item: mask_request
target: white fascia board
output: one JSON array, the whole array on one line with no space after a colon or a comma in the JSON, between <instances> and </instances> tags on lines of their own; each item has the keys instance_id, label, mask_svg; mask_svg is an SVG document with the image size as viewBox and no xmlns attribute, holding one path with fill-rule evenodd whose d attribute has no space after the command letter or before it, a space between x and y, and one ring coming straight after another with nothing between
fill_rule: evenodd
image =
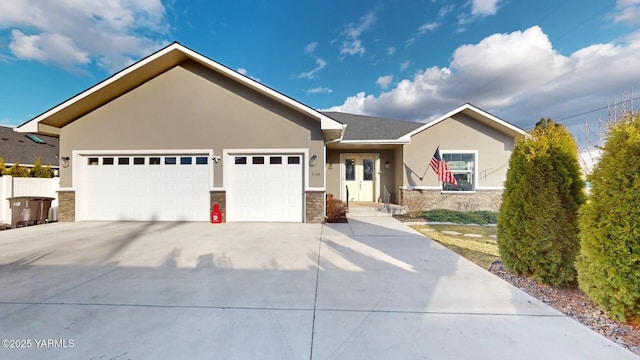
<instances>
[{"instance_id":1,"label":"white fascia board","mask_svg":"<svg viewBox=\"0 0 640 360\"><path fill-rule=\"evenodd\" d=\"M17 127L13 129L15 132L24 133L37 133L38 131L38 122L34 122L34 120L32 120L28 122Z\"/></svg>"}]
</instances>

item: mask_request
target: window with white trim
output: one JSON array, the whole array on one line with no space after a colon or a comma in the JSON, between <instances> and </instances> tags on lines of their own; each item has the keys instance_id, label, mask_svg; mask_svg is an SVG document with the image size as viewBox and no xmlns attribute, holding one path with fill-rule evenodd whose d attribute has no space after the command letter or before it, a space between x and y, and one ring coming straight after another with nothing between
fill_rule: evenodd
<instances>
[{"instance_id":1,"label":"window with white trim","mask_svg":"<svg viewBox=\"0 0 640 360\"><path fill-rule=\"evenodd\" d=\"M442 191L453 191L472 192L476 190L476 178L477 165L476 152L453 152L441 151L442 158L446 163L449 170L454 176L457 183L456 185L446 182L442 184Z\"/></svg>"}]
</instances>

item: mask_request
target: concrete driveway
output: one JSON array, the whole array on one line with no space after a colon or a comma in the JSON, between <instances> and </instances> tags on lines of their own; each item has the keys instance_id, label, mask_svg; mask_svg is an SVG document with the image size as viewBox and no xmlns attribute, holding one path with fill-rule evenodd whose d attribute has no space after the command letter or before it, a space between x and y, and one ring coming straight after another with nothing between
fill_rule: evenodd
<instances>
[{"instance_id":1,"label":"concrete driveway","mask_svg":"<svg viewBox=\"0 0 640 360\"><path fill-rule=\"evenodd\" d=\"M0 339L4 339L0 351L1 359L256 359L606 359L637 359L636 356L391 218L352 218L350 224L315 225L295 224L119 223L107 222L59 223L0 232Z\"/></svg>"}]
</instances>

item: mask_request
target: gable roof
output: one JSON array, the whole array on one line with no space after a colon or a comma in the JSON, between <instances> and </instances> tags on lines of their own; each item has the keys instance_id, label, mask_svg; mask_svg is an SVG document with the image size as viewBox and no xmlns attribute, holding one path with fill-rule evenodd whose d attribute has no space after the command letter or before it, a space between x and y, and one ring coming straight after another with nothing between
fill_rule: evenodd
<instances>
[{"instance_id":1,"label":"gable roof","mask_svg":"<svg viewBox=\"0 0 640 360\"><path fill-rule=\"evenodd\" d=\"M0 157L3 158L7 166L13 165L17 162L23 165L33 165L39 157L45 166L50 165L54 168L58 168L59 139L56 137L41 135L36 136L45 143L39 143L27 137L27 134L15 132L13 128L0 126Z\"/></svg>"},{"instance_id":2,"label":"gable roof","mask_svg":"<svg viewBox=\"0 0 640 360\"><path fill-rule=\"evenodd\" d=\"M425 124L410 121L398 120L369 116L337 112L324 112L322 113L342 123L347 125L344 134L342 142L357 141L371 141L382 142L409 141L402 138L408 133Z\"/></svg>"},{"instance_id":3,"label":"gable roof","mask_svg":"<svg viewBox=\"0 0 640 360\"><path fill-rule=\"evenodd\" d=\"M491 114L469 103L463 105L436 119L412 131L407 135L410 137L427 129L439 123L460 113L470 116L470 117L502 132L512 136L523 135L527 135L526 131Z\"/></svg>"},{"instance_id":4,"label":"gable roof","mask_svg":"<svg viewBox=\"0 0 640 360\"><path fill-rule=\"evenodd\" d=\"M187 60L192 60L218 73L236 81L282 104L300 112L320 122L322 130L331 131L333 137L340 138L344 128L342 124L330 118L316 110L305 105L196 52L178 43L175 42L126 68L88 89L76 95L19 126L16 131L55 135L59 135L59 129L112 100Z\"/></svg>"}]
</instances>

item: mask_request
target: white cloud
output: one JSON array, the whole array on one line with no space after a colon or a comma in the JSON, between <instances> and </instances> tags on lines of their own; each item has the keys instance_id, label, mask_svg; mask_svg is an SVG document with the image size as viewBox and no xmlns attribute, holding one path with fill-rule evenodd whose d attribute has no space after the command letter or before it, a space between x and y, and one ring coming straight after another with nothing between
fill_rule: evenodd
<instances>
[{"instance_id":1,"label":"white cloud","mask_svg":"<svg viewBox=\"0 0 640 360\"><path fill-rule=\"evenodd\" d=\"M354 39L356 40L345 41L343 42L342 47L340 51L341 54L346 55L346 54L350 55L354 55L359 54L362 56L366 51L365 47L362 44L361 40L359 39Z\"/></svg>"},{"instance_id":2,"label":"white cloud","mask_svg":"<svg viewBox=\"0 0 640 360\"><path fill-rule=\"evenodd\" d=\"M640 24L640 0L618 0L616 6L616 11L613 17L614 23L621 23L631 25L636 25Z\"/></svg>"},{"instance_id":3,"label":"white cloud","mask_svg":"<svg viewBox=\"0 0 640 360\"><path fill-rule=\"evenodd\" d=\"M449 13L453 11L455 7L453 4L451 4L443 7L439 10L438 15L439 18L443 18L445 16Z\"/></svg>"},{"instance_id":4,"label":"white cloud","mask_svg":"<svg viewBox=\"0 0 640 360\"><path fill-rule=\"evenodd\" d=\"M422 25L418 28L418 34L421 35L429 31L432 31L438 28L441 24L438 22L434 22L429 22Z\"/></svg>"},{"instance_id":5,"label":"white cloud","mask_svg":"<svg viewBox=\"0 0 640 360\"><path fill-rule=\"evenodd\" d=\"M387 55L391 55L395 54L396 50L396 48L394 47L387 47L386 50Z\"/></svg>"},{"instance_id":6,"label":"white cloud","mask_svg":"<svg viewBox=\"0 0 640 360\"><path fill-rule=\"evenodd\" d=\"M541 117L553 117L557 119L602 106L609 100L636 85L640 77L640 58L637 53L640 42L640 36L630 37L628 41L636 41L623 44L596 44L586 47L566 56L555 50L546 34L539 27L535 26L524 31L492 35L475 44L461 46L453 53L452 60L447 67L429 67L410 78L402 79L392 88L377 96L360 92L344 100L343 104L332 108L334 110L412 120L429 120L465 103L470 102L524 128L529 128ZM584 119L574 119L582 124Z\"/></svg>"},{"instance_id":7,"label":"white cloud","mask_svg":"<svg viewBox=\"0 0 640 360\"><path fill-rule=\"evenodd\" d=\"M362 44L360 37L362 33L370 29L376 20L375 13L371 11L359 19L358 23L350 23L342 33L345 37L342 43L340 54L345 55L353 55L360 54L361 56L366 52L366 48Z\"/></svg>"},{"instance_id":8,"label":"white cloud","mask_svg":"<svg viewBox=\"0 0 640 360\"><path fill-rule=\"evenodd\" d=\"M407 60L407 61L402 62L399 69L401 72L407 70L410 65L411 65L411 61Z\"/></svg>"},{"instance_id":9,"label":"white cloud","mask_svg":"<svg viewBox=\"0 0 640 360\"><path fill-rule=\"evenodd\" d=\"M247 74L247 69L243 68L238 68L237 71L239 73L246 76Z\"/></svg>"},{"instance_id":10,"label":"white cloud","mask_svg":"<svg viewBox=\"0 0 640 360\"><path fill-rule=\"evenodd\" d=\"M482 16L495 15L500 5L501 0L472 0L472 9L471 14L473 15Z\"/></svg>"},{"instance_id":11,"label":"white cloud","mask_svg":"<svg viewBox=\"0 0 640 360\"><path fill-rule=\"evenodd\" d=\"M471 11L466 11L458 14L458 24L460 27L458 30L459 33L465 30L465 26L479 19L496 14L502 4L503 0L472 0L466 5L471 7Z\"/></svg>"},{"instance_id":12,"label":"white cloud","mask_svg":"<svg viewBox=\"0 0 640 360\"><path fill-rule=\"evenodd\" d=\"M307 90L307 94L328 94L333 92L333 90L327 87L318 87L310 89Z\"/></svg>"},{"instance_id":13,"label":"white cloud","mask_svg":"<svg viewBox=\"0 0 640 360\"><path fill-rule=\"evenodd\" d=\"M72 70L85 69L89 64L94 63L108 71L120 70L136 59L159 49L166 42L156 39L166 34L168 27L164 23L165 9L160 0L116 0L112 1L92 0L68 0L64 1L44 1L35 3L30 1L0 1L0 29L10 30L9 49L15 58L50 63Z\"/></svg>"},{"instance_id":14,"label":"white cloud","mask_svg":"<svg viewBox=\"0 0 640 360\"><path fill-rule=\"evenodd\" d=\"M308 54L313 54L318 45L318 42L311 42L305 47L304 52L305 54L310 55Z\"/></svg>"},{"instance_id":15,"label":"white cloud","mask_svg":"<svg viewBox=\"0 0 640 360\"><path fill-rule=\"evenodd\" d=\"M314 78L316 73L326 67L327 64L326 61L321 58L316 58L316 61L317 67L310 71L301 73L298 76L298 78L303 78L312 79Z\"/></svg>"},{"instance_id":16,"label":"white cloud","mask_svg":"<svg viewBox=\"0 0 640 360\"><path fill-rule=\"evenodd\" d=\"M27 35L20 31L13 29L11 35L13 40L10 44L9 47L13 54L20 59L41 61L46 62L50 61L61 65L67 68L71 68L76 65L87 65L91 61L89 55L78 48L73 40L61 34L52 34L46 33L38 35Z\"/></svg>"},{"instance_id":17,"label":"white cloud","mask_svg":"<svg viewBox=\"0 0 640 360\"><path fill-rule=\"evenodd\" d=\"M385 76L381 76L377 78L376 84L381 87L380 88L384 90L384 89L388 88L388 87L393 80L393 75L387 75Z\"/></svg>"},{"instance_id":18,"label":"white cloud","mask_svg":"<svg viewBox=\"0 0 640 360\"><path fill-rule=\"evenodd\" d=\"M409 38L409 39L405 41L405 48L407 48L411 46L416 41L416 37L413 37Z\"/></svg>"}]
</instances>

